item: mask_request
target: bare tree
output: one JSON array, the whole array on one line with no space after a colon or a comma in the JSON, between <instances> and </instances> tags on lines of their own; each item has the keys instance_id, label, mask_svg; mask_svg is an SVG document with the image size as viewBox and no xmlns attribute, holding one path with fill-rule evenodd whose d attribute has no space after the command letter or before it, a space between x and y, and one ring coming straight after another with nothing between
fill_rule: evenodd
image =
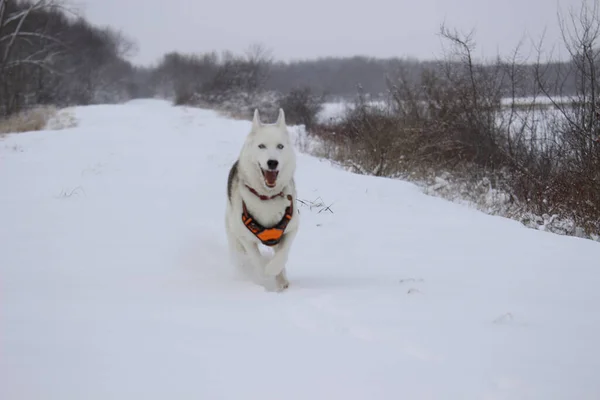
<instances>
[{"instance_id":1,"label":"bare tree","mask_svg":"<svg viewBox=\"0 0 600 400\"><path fill-rule=\"evenodd\" d=\"M249 103L256 103L256 96L260 95L260 92L264 90L265 85L269 77L270 70L273 60L272 52L263 45L257 43L249 46L245 53L246 55L246 72L242 90L243 90L249 95Z\"/></svg>"},{"instance_id":2,"label":"bare tree","mask_svg":"<svg viewBox=\"0 0 600 400\"><path fill-rule=\"evenodd\" d=\"M33 18L37 18L40 11L50 11L60 6L55 0L39 0L32 2L19 2L8 0L0 0L0 99L2 99L2 114L6 115L19 110L23 104L23 95L24 87L28 84L26 76L31 69L42 69L52 73L58 73L53 65L55 60L64 50L65 46L62 42L47 31L47 26L43 24L37 24Z\"/></svg>"}]
</instances>

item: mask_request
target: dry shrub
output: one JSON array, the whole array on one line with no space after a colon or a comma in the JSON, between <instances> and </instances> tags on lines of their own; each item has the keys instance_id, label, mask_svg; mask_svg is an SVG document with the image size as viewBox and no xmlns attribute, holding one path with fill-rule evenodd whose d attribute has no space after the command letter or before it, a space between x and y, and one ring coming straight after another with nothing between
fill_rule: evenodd
<instances>
[{"instance_id":1,"label":"dry shrub","mask_svg":"<svg viewBox=\"0 0 600 400\"><path fill-rule=\"evenodd\" d=\"M403 127L399 124L398 117L388 108L368 103L361 92L353 104L339 121L328 125L322 124L315 125L308 134L322 143L321 150L327 149L327 156L358 173L379 176L388 176L396 174L402 168L401 161L411 153L407 141L414 137L405 133Z\"/></svg>"},{"instance_id":2,"label":"dry shrub","mask_svg":"<svg viewBox=\"0 0 600 400\"><path fill-rule=\"evenodd\" d=\"M0 134L14 133L43 130L46 126L49 120L57 114L57 109L53 106L41 106L19 112L4 119L0 120Z\"/></svg>"}]
</instances>

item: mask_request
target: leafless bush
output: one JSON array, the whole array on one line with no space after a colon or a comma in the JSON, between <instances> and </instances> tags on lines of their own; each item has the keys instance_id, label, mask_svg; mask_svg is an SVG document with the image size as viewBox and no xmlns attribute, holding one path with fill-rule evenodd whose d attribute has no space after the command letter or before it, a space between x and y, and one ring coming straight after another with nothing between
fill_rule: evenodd
<instances>
[{"instance_id":1,"label":"leafless bush","mask_svg":"<svg viewBox=\"0 0 600 400\"><path fill-rule=\"evenodd\" d=\"M309 87L304 87L300 88L294 88L279 100L279 107L284 109L286 114L286 121L291 124L303 124L307 130L311 130L317 120L317 116L323 107L324 95L314 95Z\"/></svg>"},{"instance_id":2,"label":"leafless bush","mask_svg":"<svg viewBox=\"0 0 600 400\"><path fill-rule=\"evenodd\" d=\"M497 168L506 165L506 156L501 150L506 138L498 128L496 122L501 112L501 89L503 82L503 72L499 61L494 68L475 63L472 54L474 44L470 34L462 35L442 27L440 35L453 46L449 56L436 67L423 72L420 83L416 84L401 74L397 82L390 82L390 94L394 107L404 124L418 129L423 135L428 137L426 148L419 149L427 159L433 159L441 166L452 168L458 164L472 163L483 168Z\"/></svg>"},{"instance_id":3,"label":"leafless bush","mask_svg":"<svg viewBox=\"0 0 600 400\"><path fill-rule=\"evenodd\" d=\"M399 167L395 162L402 158L400 153L409 146L402 146L403 136L399 128L397 116L391 113L389 109L378 107L367 102L363 94L358 94L354 104L340 122L332 125L318 125L309 131L311 135L316 136L335 145L333 157L338 161L358 173L380 176L388 176L398 171Z\"/></svg>"},{"instance_id":4,"label":"leafless bush","mask_svg":"<svg viewBox=\"0 0 600 400\"><path fill-rule=\"evenodd\" d=\"M600 232L600 114L599 51L600 27L599 2L595 0L592 6L583 1L578 12L571 9L567 16L559 11L559 22L563 40L571 59L570 68L564 71L557 82L548 81L544 66L538 62L535 72L535 78L540 90L552 102L557 114L549 127L553 141L540 151L535 163L531 168L532 176L519 182L521 191L525 192L534 206L541 212L566 215L572 218L588 232ZM574 77L577 89L567 102L557 102L550 93L569 76Z\"/></svg>"},{"instance_id":5,"label":"leafless bush","mask_svg":"<svg viewBox=\"0 0 600 400\"><path fill-rule=\"evenodd\" d=\"M188 105L194 103L195 101L196 94L192 91L188 89L184 88L180 88L176 90L175 95L173 102L173 104L178 105Z\"/></svg>"},{"instance_id":6,"label":"leafless bush","mask_svg":"<svg viewBox=\"0 0 600 400\"><path fill-rule=\"evenodd\" d=\"M335 126L335 137L329 134L328 139L338 141L340 145L349 148L350 160L339 160L352 165L354 169L375 175L400 176L417 171L423 172L431 168L457 169L472 164L485 168L502 167L506 162L506 158L500 147L504 140L497 128L495 121L500 110L499 69L482 68L472 61L470 37L462 38L442 27L442 35L456 47L452 54L457 60L451 58L423 72L419 83L401 71L396 81L388 80L389 99L380 106L369 106L361 96L342 121ZM325 128L317 128L316 134L323 132Z\"/></svg>"}]
</instances>

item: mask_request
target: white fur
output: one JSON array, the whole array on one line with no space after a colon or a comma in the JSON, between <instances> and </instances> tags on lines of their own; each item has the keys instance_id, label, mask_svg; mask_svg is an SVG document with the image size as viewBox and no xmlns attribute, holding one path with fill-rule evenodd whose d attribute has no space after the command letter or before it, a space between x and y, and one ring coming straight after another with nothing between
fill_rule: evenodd
<instances>
[{"instance_id":1,"label":"white fur","mask_svg":"<svg viewBox=\"0 0 600 400\"><path fill-rule=\"evenodd\" d=\"M286 289L289 284L286 275L286 265L291 247L299 226L294 177L296 166L296 156L290 136L286 126L284 112L280 109L277 121L273 124L263 124L260 120L259 111L255 111L251 129L241 150L238 160L237 175L233 178L231 186L231 201L227 200L226 215L226 229L231 252L236 262L246 259L254 270L259 272L261 276L274 282L278 291ZM290 203L286 195L292 195L293 215L279 244L272 247L274 254L271 259L264 258L260 252L261 242L241 221L243 199L249 212L262 226L270 227L278 223L283 217L286 208ZM260 168L267 170L267 160L278 160L278 175L275 187L270 188L266 184ZM247 185L255 189L258 193L268 196L283 192L284 196L269 200L262 200L248 190ZM282 149L277 147L283 145Z\"/></svg>"}]
</instances>

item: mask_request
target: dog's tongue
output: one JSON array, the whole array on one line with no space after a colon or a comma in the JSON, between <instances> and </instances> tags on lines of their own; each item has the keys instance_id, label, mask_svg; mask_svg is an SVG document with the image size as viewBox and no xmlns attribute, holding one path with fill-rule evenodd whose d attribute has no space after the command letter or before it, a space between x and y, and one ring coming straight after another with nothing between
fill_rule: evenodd
<instances>
[{"instance_id":1,"label":"dog's tongue","mask_svg":"<svg viewBox=\"0 0 600 400\"><path fill-rule=\"evenodd\" d=\"M270 186L275 186L278 173L277 171L265 171L264 174L265 180L267 185Z\"/></svg>"}]
</instances>

